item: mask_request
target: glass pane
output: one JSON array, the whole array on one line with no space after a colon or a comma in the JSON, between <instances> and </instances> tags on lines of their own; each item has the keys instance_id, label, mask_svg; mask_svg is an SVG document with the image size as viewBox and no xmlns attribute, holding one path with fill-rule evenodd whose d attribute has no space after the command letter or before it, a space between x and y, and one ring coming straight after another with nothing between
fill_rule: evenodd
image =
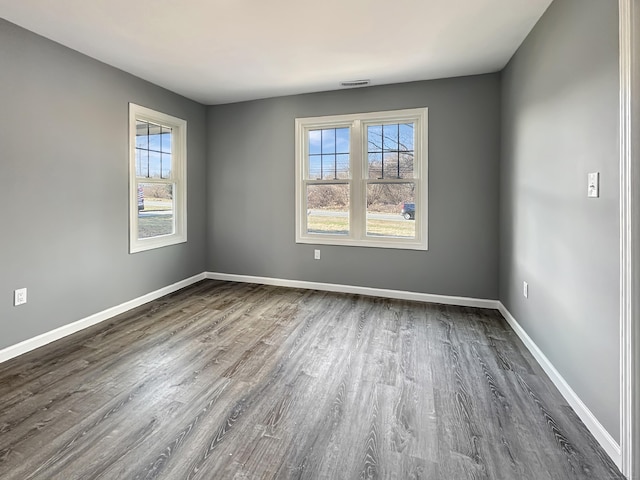
<instances>
[{"instance_id":1,"label":"glass pane","mask_svg":"<svg viewBox=\"0 0 640 480\"><path fill-rule=\"evenodd\" d=\"M312 130L308 132L308 147L309 153L308 178L313 180L320 179L329 180L349 178L349 170L350 132L349 128L341 128L337 129L331 128L330 129Z\"/></svg>"},{"instance_id":2,"label":"glass pane","mask_svg":"<svg viewBox=\"0 0 640 480\"><path fill-rule=\"evenodd\" d=\"M373 126L367 126L367 138L368 152L382 152L382 125L375 125Z\"/></svg>"},{"instance_id":3,"label":"glass pane","mask_svg":"<svg viewBox=\"0 0 640 480\"><path fill-rule=\"evenodd\" d=\"M148 177L149 170L148 169L148 151L146 150L136 149L136 175L139 177Z\"/></svg>"},{"instance_id":4,"label":"glass pane","mask_svg":"<svg viewBox=\"0 0 640 480\"><path fill-rule=\"evenodd\" d=\"M335 134L335 129L326 129L322 131L322 153L326 154L327 153L335 153L336 149Z\"/></svg>"},{"instance_id":5,"label":"glass pane","mask_svg":"<svg viewBox=\"0 0 640 480\"><path fill-rule=\"evenodd\" d=\"M349 173L350 163L348 154L338 154L336 157L337 170L336 175L338 179L345 179L349 178Z\"/></svg>"},{"instance_id":6,"label":"glass pane","mask_svg":"<svg viewBox=\"0 0 640 480\"><path fill-rule=\"evenodd\" d=\"M414 156L413 152L401 152L399 155L400 175L398 175L402 178L414 178Z\"/></svg>"},{"instance_id":7,"label":"glass pane","mask_svg":"<svg viewBox=\"0 0 640 480\"><path fill-rule=\"evenodd\" d=\"M309 166L309 178L315 180L322 178L322 155L310 155L309 158L310 165Z\"/></svg>"},{"instance_id":8,"label":"glass pane","mask_svg":"<svg viewBox=\"0 0 640 480\"><path fill-rule=\"evenodd\" d=\"M166 153L162 153L164 154L161 154L161 177L164 179L170 178L171 172L171 155Z\"/></svg>"},{"instance_id":9,"label":"glass pane","mask_svg":"<svg viewBox=\"0 0 640 480\"><path fill-rule=\"evenodd\" d=\"M342 128L340 129L336 129L336 153L342 153L349 154L350 150L349 128Z\"/></svg>"},{"instance_id":10,"label":"glass pane","mask_svg":"<svg viewBox=\"0 0 640 480\"><path fill-rule=\"evenodd\" d=\"M164 127L162 129L161 150L166 153L172 153L172 129Z\"/></svg>"},{"instance_id":11,"label":"glass pane","mask_svg":"<svg viewBox=\"0 0 640 480\"><path fill-rule=\"evenodd\" d=\"M383 149L386 151L398 151L398 124L393 125L385 125L382 127L383 133Z\"/></svg>"},{"instance_id":12,"label":"glass pane","mask_svg":"<svg viewBox=\"0 0 640 480\"><path fill-rule=\"evenodd\" d=\"M372 125L367 127L367 136L369 171L368 178L372 179L391 178L414 178L414 123L406 124Z\"/></svg>"},{"instance_id":13,"label":"glass pane","mask_svg":"<svg viewBox=\"0 0 640 480\"><path fill-rule=\"evenodd\" d=\"M383 162L383 178L399 178L399 158L397 152L390 152L384 153Z\"/></svg>"},{"instance_id":14,"label":"glass pane","mask_svg":"<svg viewBox=\"0 0 640 480\"><path fill-rule=\"evenodd\" d=\"M172 234L174 233L174 213L173 184L157 183L138 183L138 238L141 239Z\"/></svg>"},{"instance_id":15,"label":"glass pane","mask_svg":"<svg viewBox=\"0 0 640 480\"><path fill-rule=\"evenodd\" d=\"M143 121L136 121L136 147L141 148L148 149L148 123Z\"/></svg>"},{"instance_id":16,"label":"glass pane","mask_svg":"<svg viewBox=\"0 0 640 480\"><path fill-rule=\"evenodd\" d=\"M312 130L308 132L308 136L309 154L321 154L321 138L322 130Z\"/></svg>"},{"instance_id":17,"label":"glass pane","mask_svg":"<svg viewBox=\"0 0 640 480\"><path fill-rule=\"evenodd\" d=\"M144 121L138 120L136 124L137 133L136 136L136 172L138 177L147 178L169 178L171 173L171 167L172 129Z\"/></svg>"},{"instance_id":18,"label":"glass pane","mask_svg":"<svg viewBox=\"0 0 640 480\"><path fill-rule=\"evenodd\" d=\"M387 152L385 153L369 153L368 157L369 169L368 179L378 179L414 178L414 157L413 153L405 152Z\"/></svg>"},{"instance_id":19,"label":"glass pane","mask_svg":"<svg viewBox=\"0 0 640 480\"><path fill-rule=\"evenodd\" d=\"M396 238L415 238L415 187L414 183L388 184L373 183L367 185L367 212L366 231L368 236Z\"/></svg>"},{"instance_id":20,"label":"glass pane","mask_svg":"<svg viewBox=\"0 0 640 480\"><path fill-rule=\"evenodd\" d=\"M368 153L368 173L369 171L368 177L371 179L382 179L382 153Z\"/></svg>"},{"instance_id":21,"label":"glass pane","mask_svg":"<svg viewBox=\"0 0 640 480\"><path fill-rule=\"evenodd\" d=\"M332 180L336 178L336 171L335 167L336 155L322 155L322 179L328 180Z\"/></svg>"},{"instance_id":22,"label":"glass pane","mask_svg":"<svg viewBox=\"0 0 640 480\"><path fill-rule=\"evenodd\" d=\"M155 151L149 151L149 178L160 178L161 170L161 162L160 153Z\"/></svg>"},{"instance_id":23,"label":"glass pane","mask_svg":"<svg viewBox=\"0 0 640 480\"><path fill-rule=\"evenodd\" d=\"M152 150L160 151L161 147L161 127L157 125L153 124L149 124L149 149Z\"/></svg>"},{"instance_id":24,"label":"glass pane","mask_svg":"<svg viewBox=\"0 0 640 480\"><path fill-rule=\"evenodd\" d=\"M414 127L413 123L409 124L400 124L399 129L399 140L400 150L405 151L414 151Z\"/></svg>"},{"instance_id":25,"label":"glass pane","mask_svg":"<svg viewBox=\"0 0 640 480\"><path fill-rule=\"evenodd\" d=\"M349 185L307 185L307 232L312 233L341 235L347 235L349 231Z\"/></svg>"}]
</instances>

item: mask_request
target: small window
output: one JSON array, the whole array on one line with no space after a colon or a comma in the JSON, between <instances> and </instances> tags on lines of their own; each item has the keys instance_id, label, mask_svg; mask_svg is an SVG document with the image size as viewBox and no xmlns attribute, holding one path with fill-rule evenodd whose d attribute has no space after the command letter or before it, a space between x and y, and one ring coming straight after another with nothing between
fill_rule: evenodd
<instances>
[{"instance_id":1,"label":"small window","mask_svg":"<svg viewBox=\"0 0 640 480\"><path fill-rule=\"evenodd\" d=\"M301 243L349 245L427 250L427 108L415 109L373 113L296 119L296 242Z\"/></svg>"},{"instance_id":2,"label":"small window","mask_svg":"<svg viewBox=\"0 0 640 480\"><path fill-rule=\"evenodd\" d=\"M186 230L186 121L130 103L130 253L181 243L187 241Z\"/></svg>"}]
</instances>

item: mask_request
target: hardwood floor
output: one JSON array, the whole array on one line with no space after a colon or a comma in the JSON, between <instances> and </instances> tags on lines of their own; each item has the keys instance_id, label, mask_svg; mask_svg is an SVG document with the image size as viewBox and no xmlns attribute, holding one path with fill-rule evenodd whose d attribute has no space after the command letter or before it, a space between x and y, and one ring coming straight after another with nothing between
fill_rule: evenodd
<instances>
[{"instance_id":1,"label":"hardwood floor","mask_svg":"<svg viewBox=\"0 0 640 480\"><path fill-rule=\"evenodd\" d=\"M0 365L0 479L365 479L505 479L512 480L624 479L501 317L496 311L228 282L205 281Z\"/></svg>"}]
</instances>

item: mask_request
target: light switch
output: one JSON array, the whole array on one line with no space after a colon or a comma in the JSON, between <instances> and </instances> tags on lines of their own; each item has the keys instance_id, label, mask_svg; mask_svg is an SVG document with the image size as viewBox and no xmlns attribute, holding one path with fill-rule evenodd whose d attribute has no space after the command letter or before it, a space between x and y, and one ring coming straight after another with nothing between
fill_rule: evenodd
<instances>
[{"instance_id":1,"label":"light switch","mask_svg":"<svg viewBox=\"0 0 640 480\"><path fill-rule=\"evenodd\" d=\"M599 172L588 173L588 197L596 198L599 197Z\"/></svg>"}]
</instances>

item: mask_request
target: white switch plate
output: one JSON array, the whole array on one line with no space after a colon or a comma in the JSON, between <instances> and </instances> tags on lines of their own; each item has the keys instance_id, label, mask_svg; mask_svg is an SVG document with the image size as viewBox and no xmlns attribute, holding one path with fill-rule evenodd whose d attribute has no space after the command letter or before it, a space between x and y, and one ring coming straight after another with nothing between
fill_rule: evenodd
<instances>
[{"instance_id":1,"label":"white switch plate","mask_svg":"<svg viewBox=\"0 0 640 480\"><path fill-rule=\"evenodd\" d=\"M523 296L526 298L528 298L528 284L525 280L523 283Z\"/></svg>"},{"instance_id":2,"label":"white switch plate","mask_svg":"<svg viewBox=\"0 0 640 480\"><path fill-rule=\"evenodd\" d=\"M321 256L320 251L319 249L315 249L314 252L314 259L316 260L320 260Z\"/></svg>"},{"instance_id":3,"label":"white switch plate","mask_svg":"<svg viewBox=\"0 0 640 480\"><path fill-rule=\"evenodd\" d=\"M22 288L14 291L14 306L18 306L27 303L27 288Z\"/></svg>"},{"instance_id":4,"label":"white switch plate","mask_svg":"<svg viewBox=\"0 0 640 480\"><path fill-rule=\"evenodd\" d=\"M596 198L599 197L599 172L588 173L588 197Z\"/></svg>"}]
</instances>

